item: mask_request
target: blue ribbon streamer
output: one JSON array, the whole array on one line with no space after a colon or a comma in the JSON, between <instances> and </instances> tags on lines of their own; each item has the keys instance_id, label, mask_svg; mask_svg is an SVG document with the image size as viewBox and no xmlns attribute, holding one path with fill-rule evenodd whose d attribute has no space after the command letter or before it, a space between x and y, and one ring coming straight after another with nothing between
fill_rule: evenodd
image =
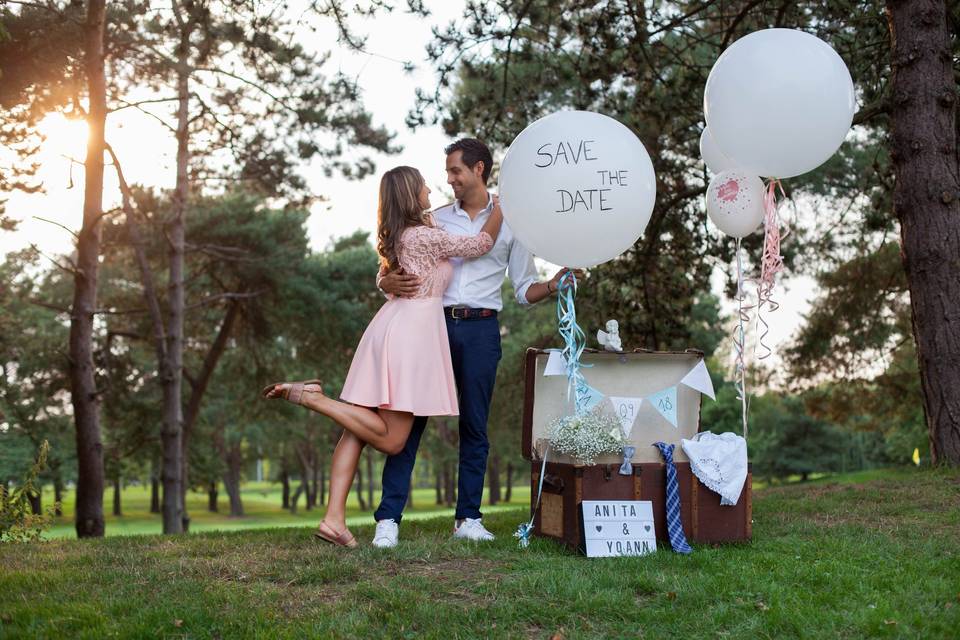
<instances>
[{"instance_id":1,"label":"blue ribbon streamer","mask_svg":"<svg viewBox=\"0 0 960 640\"><path fill-rule=\"evenodd\" d=\"M558 299L557 304L558 328L560 335L564 342L562 354L566 363L568 380L568 400L573 392L575 403L575 409L577 416L583 413L588 409L587 404L589 393L589 388L584 377L580 371L581 366L580 358L586 346L585 334L576 321L575 297L577 288L576 278L572 271L568 271L562 276L558 286Z\"/></svg>"},{"instance_id":2,"label":"blue ribbon streamer","mask_svg":"<svg viewBox=\"0 0 960 640\"><path fill-rule=\"evenodd\" d=\"M548 446L544 453L540 474L538 486L536 503L531 513L531 517L529 521L520 525L514 535L518 540L518 544L520 548L526 548L529 544L533 529L533 525L536 513L539 508L542 495L542 491L549 448Z\"/></svg>"}]
</instances>

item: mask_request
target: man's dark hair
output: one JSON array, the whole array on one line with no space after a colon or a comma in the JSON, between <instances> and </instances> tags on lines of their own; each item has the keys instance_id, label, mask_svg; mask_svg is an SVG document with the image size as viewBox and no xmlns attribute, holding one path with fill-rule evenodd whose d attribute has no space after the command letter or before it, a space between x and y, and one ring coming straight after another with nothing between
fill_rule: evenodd
<instances>
[{"instance_id":1,"label":"man's dark hair","mask_svg":"<svg viewBox=\"0 0 960 640\"><path fill-rule=\"evenodd\" d=\"M482 178L485 185L488 181L492 168L493 161L491 152L487 146L479 140L474 138L462 138L449 145L444 149L447 156L457 151L462 151L462 160L465 165L472 169L480 160L484 163L483 167Z\"/></svg>"}]
</instances>

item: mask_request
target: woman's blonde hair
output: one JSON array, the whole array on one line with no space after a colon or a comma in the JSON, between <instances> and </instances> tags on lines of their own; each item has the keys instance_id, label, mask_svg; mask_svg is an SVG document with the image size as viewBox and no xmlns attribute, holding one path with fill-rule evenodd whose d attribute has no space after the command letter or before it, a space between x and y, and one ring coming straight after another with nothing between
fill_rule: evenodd
<instances>
[{"instance_id":1,"label":"woman's blonde hair","mask_svg":"<svg viewBox=\"0 0 960 640\"><path fill-rule=\"evenodd\" d=\"M419 195L425 183L424 179L417 169L407 166L398 166L386 172L382 177L379 190L378 217L378 241L377 248L382 265L388 272L398 268L397 244L402 233L407 227L427 224L428 220L419 204Z\"/></svg>"}]
</instances>

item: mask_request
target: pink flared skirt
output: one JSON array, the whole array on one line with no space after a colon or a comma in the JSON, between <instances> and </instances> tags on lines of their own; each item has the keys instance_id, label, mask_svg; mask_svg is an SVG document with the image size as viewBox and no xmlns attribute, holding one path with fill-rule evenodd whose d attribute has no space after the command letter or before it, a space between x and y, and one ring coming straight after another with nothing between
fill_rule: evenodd
<instances>
[{"instance_id":1,"label":"pink flared skirt","mask_svg":"<svg viewBox=\"0 0 960 640\"><path fill-rule=\"evenodd\" d=\"M399 298L386 301L364 332L353 358L340 398L355 405L407 412L422 416L459 415L459 410L446 327L440 297L407 299Z\"/></svg>"}]
</instances>

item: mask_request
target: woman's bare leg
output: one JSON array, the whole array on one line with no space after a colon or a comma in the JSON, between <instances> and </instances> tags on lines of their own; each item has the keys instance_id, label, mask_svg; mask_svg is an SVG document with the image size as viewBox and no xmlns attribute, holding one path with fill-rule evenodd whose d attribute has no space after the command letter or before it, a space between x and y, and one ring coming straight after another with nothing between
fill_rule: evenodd
<instances>
[{"instance_id":1,"label":"woman's bare leg","mask_svg":"<svg viewBox=\"0 0 960 640\"><path fill-rule=\"evenodd\" d=\"M324 395L319 385L307 384L300 402L303 406L329 417L356 436L360 440L389 455L395 454L404 446L412 424L413 414L382 409L377 411L333 399ZM288 384L278 384L268 393L267 397L280 397ZM403 433L391 433L393 423L401 429ZM392 423L388 423L387 415L391 416ZM405 432L403 425L406 421Z\"/></svg>"},{"instance_id":2,"label":"woman's bare leg","mask_svg":"<svg viewBox=\"0 0 960 640\"><path fill-rule=\"evenodd\" d=\"M340 532L346 529L345 516L345 506L362 451L365 445L354 433L345 430L336 447L332 458L330 476L330 488L327 509L323 519L334 531ZM391 438L388 444L399 451L407 441L412 425L413 417L410 413L380 410Z\"/></svg>"},{"instance_id":3,"label":"woman's bare leg","mask_svg":"<svg viewBox=\"0 0 960 640\"><path fill-rule=\"evenodd\" d=\"M344 431L335 449L332 459L330 473L330 487L326 512L323 519L335 532L341 532L346 528L345 517L345 505L365 442L360 441L351 431Z\"/></svg>"}]
</instances>

